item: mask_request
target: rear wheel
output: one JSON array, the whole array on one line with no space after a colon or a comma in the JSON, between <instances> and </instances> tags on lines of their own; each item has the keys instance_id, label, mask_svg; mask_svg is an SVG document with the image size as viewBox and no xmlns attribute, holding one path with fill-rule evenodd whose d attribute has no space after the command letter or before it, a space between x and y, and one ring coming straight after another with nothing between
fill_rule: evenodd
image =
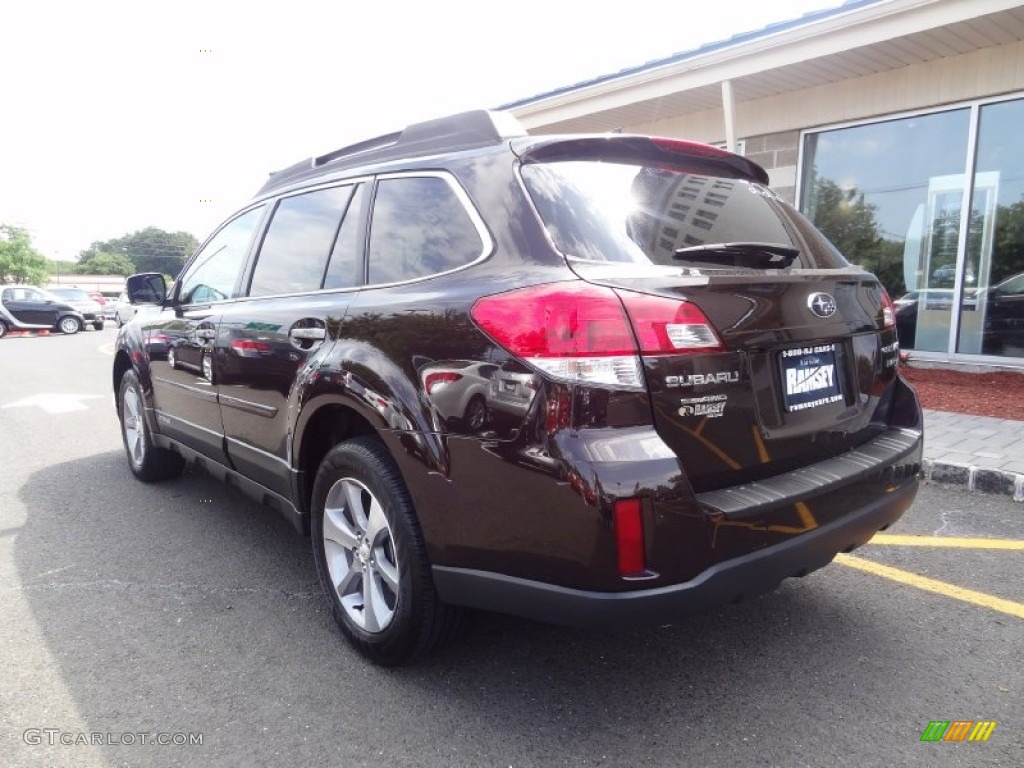
<instances>
[{"instance_id":1,"label":"rear wheel","mask_svg":"<svg viewBox=\"0 0 1024 768\"><path fill-rule=\"evenodd\" d=\"M312 510L312 535L318 574L332 607L332 613L343 634L358 651L377 664L388 666L407 664L431 652L449 639L457 627L460 611L440 602L435 592L425 546L411 500L395 464L383 446L373 438L361 437L337 445L324 457L314 483Z\"/></svg>"},{"instance_id":2,"label":"rear wheel","mask_svg":"<svg viewBox=\"0 0 1024 768\"><path fill-rule=\"evenodd\" d=\"M2 320L0 320L0 339L7 335L8 329L6 323Z\"/></svg>"},{"instance_id":3,"label":"rear wheel","mask_svg":"<svg viewBox=\"0 0 1024 768\"><path fill-rule=\"evenodd\" d=\"M485 425L487 418L487 413L486 404L484 398L479 395L475 395L467 405L464 417L464 423L469 430L475 432L481 430Z\"/></svg>"},{"instance_id":4,"label":"rear wheel","mask_svg":"<svg viewBox=\"0 0 1024 768\"><path fill-rule=\"evenodd\" d=\"M102 331L104 327L104 322L101 318L101 320L96 320L93 324L94 329L98 331Z\"/></svg>"},{"instance_id":5,"label":"rear wheel","mask_svg":"<svg viewBox=\"0 0 1024 768\"><path fill-rule=\"evenodd\" d=\"M136 373L129 369L122 377L119 393L119 412L123 441L131 470L139 479L149 482L173 478L180 474L184 466L184 459L179 455L156 446L153 442L144 417L144 402L141 388Z\"/></svg>"},{"instance_id":6,"label":"rear wheel","mask_svg":"<svg viewBox=\"0 0 1024 768\"><path fill-rule=\"evenodd\" d=\"M63 334L70 335L77 333L82 329L83 325L82 321L75 317L71 316L65 316L58 321L58 328Z\"/></svg>"}]
</instances>

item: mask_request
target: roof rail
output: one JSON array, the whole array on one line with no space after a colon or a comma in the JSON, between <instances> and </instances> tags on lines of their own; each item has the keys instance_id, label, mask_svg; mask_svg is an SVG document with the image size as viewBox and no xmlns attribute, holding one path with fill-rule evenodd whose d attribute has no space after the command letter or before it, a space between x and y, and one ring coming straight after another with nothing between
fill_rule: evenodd
<instances>
[{"instance_id":1,"label":"roof rail","mask_svg":"<svg viewBox=\"0 0 1024 768\"><path fill-rule=\"evenodd\" d=\"M492 145L510 138L527 135L517 119L509 113L484 110L475 110L413 124L401 131L362 141L301 162L273 173L257 194L262 194L285 184L318 175L329 165L332 171L353 167L361 163Z\"/></svg>"}]
</instances>

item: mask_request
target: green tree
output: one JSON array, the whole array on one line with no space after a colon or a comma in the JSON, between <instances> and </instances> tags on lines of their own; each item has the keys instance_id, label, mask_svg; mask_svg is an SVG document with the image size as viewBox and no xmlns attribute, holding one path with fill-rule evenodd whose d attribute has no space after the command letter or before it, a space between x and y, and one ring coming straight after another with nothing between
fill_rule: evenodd
<instances>
[{"instance_id":1,"label":"green tree","mask_svg":"<svg viewBox=\"0 0 1024 768\"><path fill-rule=\"evenodd\" d=\"M73 272L78 263L77 261L51 259L48 263L49 272L53 275L68 274Z\"/></svg>"},{"instance_id":2,"label":"green tree","mask_svg":"<svg viewBox=\"0 0 1024 768\"><path fill-rule=\"evenodd\" d=\"M1020 201L1007 205L999 205L996 213L992 260L992 275L989 283L997 283L1011 276L1024 272L1024 201Z\"/></svg>"},{"instance_id":3,"label":"green tree","mask_svg":"<svg viewBox=\"0 0 1024 768\"><path fill-rule=\"evenodd\" d=\"M79 274L108 275L130 275L139 271L130 259L121 253L99 252L91 252L87 257L82 259L74 266L73 271Z\"/></svg>"},{"instance_id":4,"label":"green tree","mask_svg":"<svg viewBox=\"0 0 1024 768\"><path fill-rule=\"evenodd\" d=\"M9 225L0 225L0 283L10 282L42 285L48 278L47 260L33 248L29 234L25 229Z\"/></svg>"},{"instance_id":5,"label":"green tree","mask_svg":"<svg viewBox=\"0 0 1024 768\"><path fill-rule=\"evenodd\" d=\"M875 274L893 297L901 296L906 291L903 272L903 241L884 239L880 234L876 216L877 206L866 201L865 196L856 189L843 190L838 184L827 178L816 177L814 181L811 210L814 223L844 255L850 261Z\"/></svg>"},{"instance_id":6,"label":"green tree","mask_svg":"<svg viewBox=\"0 0 1024 768\"><path fill-rule=\"evenodd\" d=\"M136 232L106 241L97 241L79 255L82 261L101 253L123 255L134 264L134 271L143 272L156 272L177 275L186 260L198 246L198 240L189 233L181 231L167 232L155 227L148 227Z\"/></svg>"}]
</instances>

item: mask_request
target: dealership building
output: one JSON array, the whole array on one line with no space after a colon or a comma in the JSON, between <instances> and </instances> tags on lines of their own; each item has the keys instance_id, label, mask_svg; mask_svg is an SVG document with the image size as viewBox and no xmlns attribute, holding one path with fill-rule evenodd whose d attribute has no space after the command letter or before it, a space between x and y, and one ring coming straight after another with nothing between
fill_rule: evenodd
<instances>
[{"instance_id":1,"label":"dealership building","mask_svg":"<svg viewBox=\"0 0 1024 768\"><path fill-rule=\"evenodd\" d=\"M698 140L733 149L767 168L774 189L814 221L852 261L877 273L897 303L901 345L913 358L950 364L1024 367L1024 5L997 0L851 0L843 5L506 105L531 133L592 132L641 133Z\"/></svg>"}]
</instances>

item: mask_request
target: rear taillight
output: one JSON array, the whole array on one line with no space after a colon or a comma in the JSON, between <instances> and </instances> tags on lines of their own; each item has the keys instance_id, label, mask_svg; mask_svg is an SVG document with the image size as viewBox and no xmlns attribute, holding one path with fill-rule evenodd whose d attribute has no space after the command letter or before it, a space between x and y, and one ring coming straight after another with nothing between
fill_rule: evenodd
<instances>
[{"instance_id":1,"label":"rear taillight","mask_svg":"<svg viewBox=\"0 0 1024 768\"><path fill-rule=\"evenodd\" d=\"M453 372L432 372L425 377L424 384L427 394L431 394L437 389L447 384L455 382L461 379L463 375Z\"/></svg>"},{"instance_id":2,"label":"rear taillight","mask_svg":"<svg viewBox=\"0 0 1024 768\"><path fill-rule=\"evenodd\" d=\"M641 354L677 354L681 353L723 351L724 348L704 313L694 303L673 299L621 291L619 295L625 306L640 345Z\"/></svg>"},{"instance_id":3,"label":"rear taillight","mask_svg":"<svg viewBox=\"0 0 1024 768\"><path fill-rule=\"evenodd\" d=\"M471 310L476 323L500 345L518 357L557 379L573 382L578 381L642 389L643 382L635 341L621 303L612 289L571 281L532 287L478 299Z\"/></svg>"},{"instance_id":4,"label":"rear taillight","mask_svg":"<svg viewBox=\"0 0 1024 768\"><path fill-rule=\"evenodd\" d=\"M230 346L239 356L246 357L257 357L271 352L271 347L269 343L248 339L235 339L230 342Z\"/></svg>"},{"instance_id":5,"label":"rear taillight","mask_svg":"<svg viewBox=\"0 0 1024 768\"><path fill-rule=\"evenodd\" d=\"M526 288L479 299L471 310L476 323L501 346L554 378L564 381L609 385L637 389L643 389L642 368L639 355L662 355L720 351L723 347L709 321L695 305L682 300L616 290L581 282L568 282Z\"/></svg>"},{"instance_id":6,"label":"rear taillight","mask_svg":"<svg viewBox=\"0 0 1024 768\"><path fill-rule=\"evenodd\" d=\"M895 308L894 304L886 290L882 288L882 306L883 324L884 328L891 328L895 327Z\"/></svg>"}]
</instances>

